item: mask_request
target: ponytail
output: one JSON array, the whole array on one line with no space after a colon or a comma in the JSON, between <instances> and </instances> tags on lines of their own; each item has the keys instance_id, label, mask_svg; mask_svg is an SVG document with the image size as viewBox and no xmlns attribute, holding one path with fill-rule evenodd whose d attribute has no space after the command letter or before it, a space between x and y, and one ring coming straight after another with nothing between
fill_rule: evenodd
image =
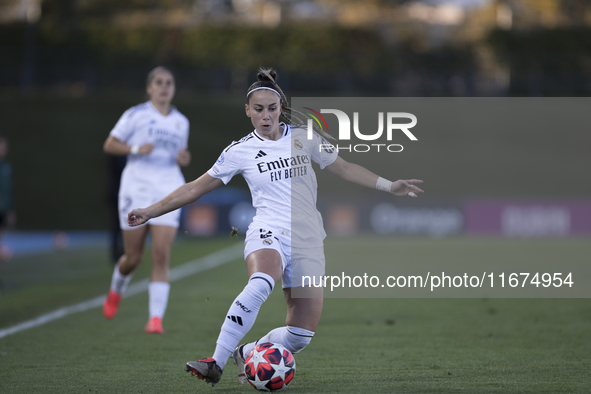
<instances>
[{"instance_id":1,"label":"ponytail","mask_svg":"<svg viewBox=\"0 0 591 394\"><path fill-rule=\"evenodd\" d=\"M293 109L288 106L287 98L277 83L277 74L274 69L260 67L257 76L257 81L250 86L247 91L247 105L254 90L266 89L271 90L278 94L280 99L281 113L280 119L291 125L304 128L307 127L308 119L312 119L309 116L299 111ZM315 123L313 123L313 131L327 139L335 139L329 134L323 130Z\"/></svg>"}]
</instances>

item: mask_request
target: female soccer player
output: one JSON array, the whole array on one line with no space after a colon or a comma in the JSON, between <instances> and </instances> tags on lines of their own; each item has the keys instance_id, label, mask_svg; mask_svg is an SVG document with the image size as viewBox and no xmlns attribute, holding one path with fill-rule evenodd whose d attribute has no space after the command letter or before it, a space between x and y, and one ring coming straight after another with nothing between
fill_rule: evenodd
<instances>
[{"instance_id":1,"label":"female soccer player","mask_svg":"<svg viewBox=\"0 0 591 394\"><path fill-rule=\"evenodd\" d=\"M127 163L122 173L119 194L120 225L122 230L124 243L124 254L118 261L115 267L108 296L103 305L104 316L108 319L115 318L120 300L130 281L133 272L142 260L146 238L149 230L152 237L152 269L149 287L149 320L144 330L148 333L163 333L162 320L167 306L170 287L169 282L169 261L171 248L179 225L180 210L172 210L156 219L152 220L149 225L131 228L127 223L127 213L132 207L149 205L161 199L186 182L179 167L189 165L191 158L187 148L189 125L188 119L171 105L175 90L175 82L172 73L166 67L157 67L148 74L147 83L147 90L149 101L131 108L124 113L111 132L104 145L104 152L114 155L128 155Z\"/></svg>"},{"instance_id":2,"label":"female soccer player","mask_svg":"<svg viewBox=\"0 0 591 394\"><path fill-rule=\"evenodd\" d=\"M244 253L249 279L247 284L231 305L221 329L213 357L188 362L185 370L214 385L219 381L228 358L231 354L239 368L239 380L245 384L244 355L254 347L253 343L237 346L253 325L260 307L271 293L278 280L282 279L287 308L286 326L274 329L258 341L278 342L294 353L301 351L311 341L320 318L323 303L322 288L314 289L316 293L306 298L292 297L292 289L302 289L302 275L324 275L324 262L323 240L325 236L321 218L316 206L316 178L311 165L313 161L346 180L365 186L387 191L398 196L410 195L414 197L422 191L417 185L421 180L401 180L390 182L358 165L347 162L338 156L336 149L331 149L321 135L315 133L309 141L306 128L280 122L280 115L298 115L287 106L287 100L277 83L275 71L260 69L258 81L251 85L247 94L246 115L250 117L255 130L243 138L227 147L210 170L194 181L182 186L160 201L146 208L133 210L128 215L128 224L136 226L199 199L203 195L228 182L236 174L240 173L249 185L256 214L246 234Z\"/></svg>"}]
</instances>

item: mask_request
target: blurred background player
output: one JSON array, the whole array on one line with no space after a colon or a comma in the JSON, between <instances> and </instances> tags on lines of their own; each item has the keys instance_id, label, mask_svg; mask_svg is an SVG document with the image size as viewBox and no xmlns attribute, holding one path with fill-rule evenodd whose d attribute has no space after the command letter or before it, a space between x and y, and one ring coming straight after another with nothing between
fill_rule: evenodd
<instances>
[{"instance_id":1,"label":"blurred background player","mask_svg":"<svg viewBox=\"0 0 591 394\"><path fill-rule=\"evenodd\" d=\"M412 195L423 191L417 186L421 180L399 180L391 183L363 167L344 161L334 147L319 150L319 146L328 146L326 140L316 132L309 141L303 119L298 119L298 113L287 106L287 100L276 81L276 74L273 70L260 69L257 80L247 91L246 113L256 130L227 147L210 170L199 178L179 188L162 200L144 209L135 209L129 213L129 225L140 225L194 201L223 184L227 184L235 174L241 174L249 185L256 214L247 231L244 252L249 279L247 284L231 305L221 329L213 357L188 362L185 370L214 385L220 381L225 363L232 354L239 369L239 382L246 383L244 372L244 356L255 344L238 345L253 325L260 308L271 293L278 281L282 280L287 309L286 326L274 329L259 341L280 343L293 353L301 351L310 343L318 324L323 307L322 287L310 289L306 297L292 297L292 288L302 288L303 275L323 276L325 272L323 240L326 236L320 214L316 207L317 183L311 160L347 181L401 196ZM295 122L293 127L280 121L280 115Z\"/></svg>"},{"instance_id":2,"label":"blurred background player","mask_svg":"<svg viewBox=\"0 0 591 394\"><path fill-rule=\"evenodd\" d=\"M187 149L189 130L189 121L171 103L175 93L175 82L172 73L166 67L157 67L148 74L147 83L147 92L150 100L127 110L118 121L104 144L104 152L113 155L128 155L128 160L122 174L119 195L119 214L124 244L124 254L119 259L115 267L108 296L103 305L103 313L107 319L115 318L120 300L130 281L134 270L141 263L148 231L150 231L152 240L152 268L149 287L149 319L144 331L150 333L163 333L162 321L167 305L170 288L169 281L169 263L171 247L175 238L180 218L180 210L175 210L153 221L149 225L132 228L127 225L127 213L135 206L145 206L159 200L186 182L178 166L187 166L190 162L190 154Z\"/></svg>"}]
</instances>

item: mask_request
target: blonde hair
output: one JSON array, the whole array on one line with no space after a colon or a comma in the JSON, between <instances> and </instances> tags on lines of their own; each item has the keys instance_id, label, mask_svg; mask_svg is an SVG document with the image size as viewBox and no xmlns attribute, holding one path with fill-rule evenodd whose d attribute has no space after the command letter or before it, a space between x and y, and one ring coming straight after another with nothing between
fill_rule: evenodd
<instances>
[{"instance_id":1,"label":"blonde hair","mask_svg":"<svg viewBox=\"0 0 591 394\"><path fill-rule=\"evenodd\" d=\"M280 98L281 114L280 119L291 125L304 128L307 127L307 122L310 118L305 114L289 107L287 99L285 95L277 83L277 75L276 71L270 68L266 68L260 67L258 71L257 78L258 80L249 87L247 91L247 105L254 90L262 88L272 89L278 93ZM334 139L332 136L325 131L319 128L316 123L313 123L313 131L325 138Z\"/></svg>"}]
</instances>

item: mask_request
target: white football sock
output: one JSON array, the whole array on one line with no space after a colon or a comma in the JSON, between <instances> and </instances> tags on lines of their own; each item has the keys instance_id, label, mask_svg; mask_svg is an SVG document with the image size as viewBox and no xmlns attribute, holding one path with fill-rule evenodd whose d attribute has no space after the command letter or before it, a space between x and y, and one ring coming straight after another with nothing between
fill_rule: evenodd
<instances>
[{"instance_id":1,"label":"white football sock","mask_svg":"<svg viewBox=\"0 0 591 394\"><path fill-rule=\"evenodd\" d=\"M314 336L314 332L302 328L290 326L286 326L284 327L276 328L254 343L249 343L244 346L243 351L243 355L245 356L258 344L268 342L278 343L282 345L293 353L298 353L306 347L310 343L313 336Z\"/></svg>"},{"instance_id":2,"label":"white football sock","mask_svg":"<svg viewBox=\"0 0 591 394\"><path fill-rule=\"evenodd\" d=\"M123 294L132 278L132 274L122 275L119 270L119 265L117 264L114 269L111 285L111 290L118 294Z\"/></svg>"},{"instance_id":3,"label":"white football sock","mask_svg":"<svg viewBox=\"0 0 591 394\"><path fill-rule=\"evenodd\" d=\"M251 276L248 283L243 290L234 301L230 307L218 338L216 348L213 356L218 366L223 369L229 357L235 348L252 327L255 321L260 308L271 293L275 284L273 278L265 273L257 272Z\"/></svg>"},{"instance_id":4,"label":"white football sock","mask_svg":"<svg viewBox=\"0 0 591 394\"><path fill-rule=\"evenodd\" d=\"M165 313L167 306L170 288L170 284L166 282L149 282L149 315L150 319L154 317L158 317L162 319Z\"/></svg>"}]
</instances>

